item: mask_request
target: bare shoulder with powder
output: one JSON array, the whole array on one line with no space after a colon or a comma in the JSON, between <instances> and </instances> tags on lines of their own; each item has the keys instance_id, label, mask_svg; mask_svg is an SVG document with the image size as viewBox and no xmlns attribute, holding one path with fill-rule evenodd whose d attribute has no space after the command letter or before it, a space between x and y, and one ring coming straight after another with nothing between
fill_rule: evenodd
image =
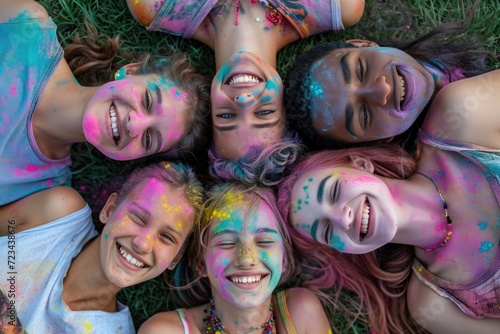
<instances>
[{"instance_id":1,"label":"bare shoulder with powder","mask_svg":"<svg viewBox=\"0 0 500 334\"><path fill-rule=\"evenodd\" d=\"M20 16L30 17L37 18L44 18L48 17L48 13L42 5L35 1L31 0L2 0L0 4L0 23L15 19Z\"/></svg>"}]
</instances>

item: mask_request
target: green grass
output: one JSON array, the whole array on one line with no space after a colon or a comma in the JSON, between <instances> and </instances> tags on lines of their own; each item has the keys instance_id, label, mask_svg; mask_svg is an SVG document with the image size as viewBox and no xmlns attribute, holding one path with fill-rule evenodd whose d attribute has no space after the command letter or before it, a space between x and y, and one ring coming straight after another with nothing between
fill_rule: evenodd
<instances>
[{"instance_id":1,"label":"green grass","mask_svg":"<svg viewBox=\"0 0 500 334\"><path fill-rule=\"evenodd\" d=\"M500 22L497 18L500 11L500 2L496 0L481 1L461 0L395 0L391 1L375 0L367 0L365 15L359 23L343 32L322 34L287 46L278 54L278 71L284 76L297 55L309 48L323 42L341 39L362 38L386 42L409 39L423 33L444 22L463 20L472 9L474 13L469 34L481 36L484 40L485 48L500 56ZM84 20L88 21L98 28L99 33L110 36L119 35L123 44L122 49L128 52L148 52L152 53L182 51L187 52L202 74L214 76L214 53L207 47L195 41L183 39L165 34L147 31L132 18L124 0L40 0L58 26L58 38L64 46L71 42L75 33L85 35ZM73 154L73 185L95 209L94 220L98 221L96 213L99 207L112 189L112 180L121 175L129 163L111 161L87 144L80 144L75 146ZM159 277L158 279L125 289L119 295L119 299L130 307L135 323L137 327L153 314L173 306L168 304L168 289ZM346 328L346 323L340 315L337 322L339 329L352 333L365 333L364 327L359 323L350 328ZM500 68L500 62L498 58L492 62L492 68ZM117 58L119 65L126 64L126 59ZM350 298L348 294L344 294L342 298Z\"/></svg>"}]
</instances>

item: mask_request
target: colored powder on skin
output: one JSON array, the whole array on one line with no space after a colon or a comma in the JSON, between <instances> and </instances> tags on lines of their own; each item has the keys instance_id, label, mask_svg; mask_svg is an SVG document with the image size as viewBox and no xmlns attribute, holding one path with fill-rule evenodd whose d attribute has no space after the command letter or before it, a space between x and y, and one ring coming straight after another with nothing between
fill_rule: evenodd
<instances>
[{"instance_id":1,"label":"colored powder on skin","mask_svg":"<svg viewBox=\"0 0 500 334\"><path fill-rule=\"evenodd\" d=\"M10 87L11 92L12 91L11 95L14 97L18 96L17 95L17 90L16 86L12 85Z\"/></svg>"},{"instance_id":2,"label":"colored powder on skin","mask_svg":"<svg viewBox=\"0 0 500 334\"><path fill-rule=\"evenodd\" d=\"M227 76L232 71L233 67L228 65L225 63L224 63L218 73L216 79L218 83L222 83L223 81Z\"/></svg>"},{"instance_id":3,"label":"colored powder on skin","mask_svg":"<svg viewBox=\"0 0 500 334\"><path fill-rule=\"evenodd\" d=\"M333 235L332 238L330 245L334 248L340 251L344 251L345 247L345 243L341 241L340 237L336 235Z\"/></svg>"},{"instance_id":4,"label":"colored powder on skin","mask_svg":"<svg viewBox=\"0 0 500 334\"><path fill-rule=\"evenodd\" d=\"M109 236L109 232L105 232L103 236L105 237L103 238L107 240Z\"/></svg>"},{"instance_id":5,"label":"colored powder on skin","mask_svg":"<svg viewBox=\"0 0 500 334\"><path fill-rule=\"evenodd\" d=\"M480 230L485 230L488 225L488 223L486 222L481 222L477 224Z\"/></svg>"},{"instance_id":6,"label":"colored powder on skin","mask_svg":"<svg viewBox=\"0 0 500 334\"><path fill-rule=\"evenodd\" d=\"M267 96L263 97L260 101L260 103L265 103L271 101L272 97L271 99L271 96Z\"/></svg>"},{"instance_id":7,"label":"colored powder on skin","mask_svg":"<svg viewBox=\"0 0 500 334\"><path fill-rule=\"evenodd\" d=\"M488 241L484 241L481 243L481 247L478 250L481 252L490 252L492 247L494 246L493 243L492 243Z\"/></svg>"},{"instance_id":8,"label":"colored powder on skin","mask_svg":"<svg viewBox=\"0 0 500 334\"><path fill-rule=\"evenodd\" d=\"M323 96L323 91L321 87L318 83L317 81L312 81L309 87L310 94L315 98L322 98Z\"/></svg>"},{"instance_id":9,"label":"colored powder on skin","mask_svg":"<svg viewBox=\"0 0 500 334\"><path fill-rule=\"evenodd\" d=\"M265 89L268 90L272 90L278 92L276 93L280 93L280 86L278 85L279 75L275 75L275 76L266 82Z\"/></svg>"},{"instance_id":10,"label":"colored powder on skin","mask_svg":"<svg viewBox=\"0 0 500 334\"><path fill-rule=\"evenodd\" d=\"M29 172L35 172L37 169L38 168L34 165L30 165L26 167L26 171Z\"/></svg>"}]
</instances>

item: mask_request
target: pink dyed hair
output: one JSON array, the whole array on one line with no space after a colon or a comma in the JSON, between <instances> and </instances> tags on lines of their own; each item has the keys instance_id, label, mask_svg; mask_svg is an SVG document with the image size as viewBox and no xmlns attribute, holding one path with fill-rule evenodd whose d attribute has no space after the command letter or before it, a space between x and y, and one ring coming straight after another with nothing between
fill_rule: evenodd
<instances>
[{"instance_id":1,"label":"pink dyed hair","mask_svg":"<svg viewBox=\"0 0 500 334\"><path fill-rule=\"evenodd\" d=\"M342 253L328 246L303 237L290 223L289 218L292 189L297 179L302 173L327 168L350 165L354 155L369 159L374 164L374 173L382 176L401 179L408 177L415 171L416 161L404 150L395 144L385 143L378 146L356 147L344 149L311 153L302 158L287 177L280 184L278 190L278 206L288 229L299 257L298 261L302 261L302 285L316 292L325 305L354 319L359 318L367 322L371 330L377 333L419 333L424 331L417 326L410 316L406 306L406 291L411 272L411 264L414 254L413 247L400 245L387 245L376 251L367 254L357 255ZM359 300L346 304L339 299L341 289L347 289L357 294Z\"/></svg>"}]
</instances>

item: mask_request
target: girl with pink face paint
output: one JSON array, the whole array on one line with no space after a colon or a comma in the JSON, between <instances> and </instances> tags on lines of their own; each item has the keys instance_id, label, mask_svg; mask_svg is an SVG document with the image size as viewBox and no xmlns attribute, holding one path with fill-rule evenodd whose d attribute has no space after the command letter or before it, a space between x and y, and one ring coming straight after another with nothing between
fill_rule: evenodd
<instances>
[{"instance_id":1,"label":"girl with pink face paint","mask_svg":"<svg viewBox=\"0 0 500 334\"><path fill-rule=\"evenodd\" d=\"M56 36L56 26L43 7L38 2L26 0L20 1L8 0L3 2L0 17L0 30L3 37L0 41L0 70L2 77L0 84L0 189L0 206L40 190L70 182L71 147L74 143L88 142L110 158L117 160L131 160L159 153L176 158L204 144L208 132L209 88L207 80L195 72L186 57L180 55L168 58L158 58L148 57L141 62L126 65L117 72L116 80L100 86L82 86L75 79ZM77 43L68 47L65 55L75 69L75 74L92 70L99 71L99 61L89 56L101 53L104 49L92 50L92 44ZM117 40L109 39L108 51L115 56L117 50ZM100 59L108 69L110 62Z\"/></svg>"},{"instance_id":2,"label":"girl with pink face paint","mask_svg":"<svg viewBox=\"0 0 500 334\"><path fill-rule=\"evenodd\" d=\"M2 261L0 289L5 292L24 330L29 333L43 332L48 334L71 333L81 333L84 328L96 333L136 333L128 307L117 301L117 293L122 289L156 277L166 270L174 268L184 252L184 242L194 227L203 202L202 185L188 166L178 163L158 162L133 171L118 193L112 193L98 217L104 225L102 234L98 235L93 222L90 208L72 187L55 187L38 192L0 208L0 246L5 250L10 249L11 262ZM10 333L10 326L3 322L2 332Z\"/></svg>"},{"instance_id":3,"label":"girl with pink face paint","mask_svg":"<svg viewBox=\"0 0 500 334\"><path fill-rule=\"evenodd\" d=\"M296 166L289 177L280 184L278 205L299 239L306 244L325 244L331 249L321 256L340 262L362 261L360 265L325 269L331 277L368 277L367 281L380 280L381 291L370 291L352 282L335 288L346 287L360 294L369 309L377 310L370 321L371 328L379 332L416 332L420 328L413 326L413 321L432 333L473 332L478 329L487 333L497 333L500 323L500 205L500 117L497 111L500 100L500 69L482 75L452 83L443 88L434 99L418 137L418 162L414 160L398 146L390 144L312 153ZM453 119L453 125L442 121L442 110L458 109L459 113L469 112L469 118ZM391 310L398 310L400 322L391 322L387 317L395 317ZM325 278L323 287L336 285L338 281L327 283ZM362 256L344 256L338 251Z\"/></svg>"},{"instance_id":4,"label":"girl with pink face paint","mask_svg":"<svg viewBox=\"0 0 500 334\"><path fill-rule=\"evenodd\" d=\"M297 274L299 269L297 261L294 257L290 239L278 212L272 190L263 188L248 188L240 184L219 184L211 189L203 209L199 228L194 235L195 239L188 252L189 265L192 273L185 276L189 268L179 266L169 283L179 286L179 277L197 276L187 290L177 290L179 303L191 308L156 314L139 329L139 334L158 333L242 333L249 332L269 334L274 333L327 333L331 332L327 317L317 296L310 290L303 288L294 288L276 292L278 285L285 282Z\"/></svg>"},{"instance_id":5,"label":"girl with pink face paint","mask_svg":"<svg viewBox=\"0 0 500 334\"><path fill-rule=\"evenodd\" d=\"M162 1L150 0L126 0L134 18L150 30L164 32L200 41L215 51L216 73L212 81L211 98L211 111L213 142L209 155L212 165L211 174L227 181L237 180L250 184L259 182L269 186L277 182L285 167L295 161L299 141L292 131L287 130L286 117L283 105L284 84L276 70L277 54L280 49L293 42L318 33L340 30L359 22L364 10L365 0L302 1L276 0L265 1L245 0L212 0L204 1L184 0Z\"/></svg>"}]
</instances>

